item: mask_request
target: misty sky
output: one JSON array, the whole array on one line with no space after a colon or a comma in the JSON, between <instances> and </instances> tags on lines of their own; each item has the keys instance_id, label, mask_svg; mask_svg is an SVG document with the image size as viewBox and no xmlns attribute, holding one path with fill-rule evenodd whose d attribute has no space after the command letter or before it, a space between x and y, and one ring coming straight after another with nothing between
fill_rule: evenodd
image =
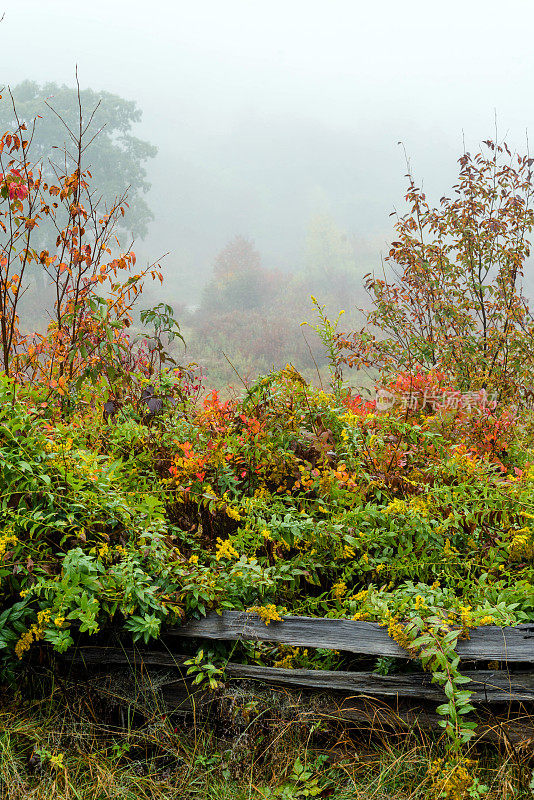
<instances>
[{"instance_id":1,"label":"misty sky","mask_svg":"<svg viewBox=\"0 0 534 800\"><path fill-rule=\"evenodd\" d=\"M218 251L237 233L253 238L268 266L297 270L302 262L306 232L313 213L327 213L356 240L364 272L378 262L391 234L390 210L402 207L405 165L399 139L405 143L414 171L436 197L449 190L464 136L468 150L494 134L496 113L499 135L518 147L524 147L526 129L534 136L532 27L534 20L532 0L420 2L324 0L227 0L153 1L93 0L84 4L63 0L0 0L5 17L0 26L1 84L15 84L25 79L73 84L76 63L82 87L112 91L137 102L145 117L137 133L157 145L160 153L149 169L153 188L148 199L157 218L140 250L152 259L171 250L166 269L187 302L194 302Z\"/></svg>"}]
</instances>

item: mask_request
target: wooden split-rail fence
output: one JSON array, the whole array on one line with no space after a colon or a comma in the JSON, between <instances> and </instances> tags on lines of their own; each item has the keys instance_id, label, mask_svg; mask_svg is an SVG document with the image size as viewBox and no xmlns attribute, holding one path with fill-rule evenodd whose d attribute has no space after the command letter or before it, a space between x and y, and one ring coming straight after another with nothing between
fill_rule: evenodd
<instances>
[{"instance_id":1,"label":"wooden split-rail fence","mask_svg":"<svg viewBox=\"0 0 534 800\"><path fill-rule=\"evenodd\" d=\"M406 658L408 653L388 636L386 628L376 623L340 619L287 616L280 622L273 621L268 626L255 614L249 612L223 611L221 615L213 613L206 617L169 630L167 634L173 637L189 638L194 637L224 640L250 640L276 642L301 647L333 649L357 654ZM534 663L534 624L509 627L485 626L471 630L469 639L458 641L457 651L462 659L476 661L489 661L494 660L511 663Z\"/></svg>"},{"instance_id":2,"label":"wooden split-rail fence","mask_svg":"<svg viewBox=\"0 0 534 800\"><path fill-rule=\"evenodd\" d=\"M375 623L338 619L289 616L266 625L256 614L224 610L167 630L163 638L166 650L129 649L118 647L80 647L74 659L88 670L127 667L135 673L166 669L170 676L158 684L168 710L187 710L192 707L191 699L195 690L183 664L187 657L179 654L176 642L185 639L232 641L264 641L306 648L319 648L343 651L363 656L409 658L408 653L389 637L385 628ZM382 725L437 728L439 718L426 704L444 702L442 687L433 683L429 673L413 672L382 675L369 671L343 671L304 669L286 669L229 662L224 669L226 685L239 681L254 682L255 686L284 692L298 698L294 707L304 716L308 714L301 702L309 696L337 695L337 702L326 706L325 717L351 721L361 726L371 714L374 727L379 719ZM457 653L465 664L462 674L470 678L471 701L480 709L505 705L507 712L496 724L495 712L491 712L491 721L479 715L480 736L489 740L534 741L534 719L528 711L534 701L534 638L534 624L509 627L487 626L470 630L470 638L458 642ZM99 687L113 696L113 678L109 675L100 679ZM203 702L198 694L193 707L199 709ZM498 662L498 669L488 669L488 662Z\"/></svg>"}]
</instances>

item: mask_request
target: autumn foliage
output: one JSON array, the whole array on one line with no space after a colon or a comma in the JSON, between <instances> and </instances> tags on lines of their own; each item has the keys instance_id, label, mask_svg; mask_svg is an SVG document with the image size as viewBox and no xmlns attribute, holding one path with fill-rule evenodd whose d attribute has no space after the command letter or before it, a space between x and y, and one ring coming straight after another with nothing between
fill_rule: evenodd
<instances>
[{"instance_id":1,"label":"autumn foliage","mask_svg":"<svg viewBox=\"0 0 534 800\"><path fill-rule=\"evenodd\" d=\"M521 385L530 385L533 377L533 322L528 302L523 293L524 266L530 252L529 236L534 224L531 177L532 158L514 154L504 145L487 140L481 153L464 153L459 160L459 174L452 198L442 197L437 207L432 207L425 194L410 174L406 200L409 211L395 222L397 239L392 243L387 261L389 269L385 277L368 276L367 287L372 304L366 315L368 328L339 338L339 345L345 362L356 368L373 367L391 374L403 368L413 372L417 367L440 369L463 391L484 388L497 391L501 397L513 396Z\"/></svg>"},{"instance_id":2,"label":"autumn foliage","mask_svg":"<svg viewBox=\"0 0 534 800\"><path fill-rule=\"evenodd\" d=\"M530 205L530 161L488 141L488 155L462 156L456 197L433 209L410 178L408 216L399 219L389 261L398 271L396 280L369 278L368 286L374 305L367 330L342 337L317 300L318 332L331 374L331 392L311 386L291 364L256 379L239 397L223 398L215 391L204 391L197 371L176 365L164 342L182 336L167 304L141 313L141 322L153 328L151 337L135 345L128 334L144 277L162 278L156 266L136 271L133 251L120 252L113 227L127 204L122 197L109 209L100 209L83 164L86 129L81 116L78 133L71 132L74 151L50 183L29 156L33 134L24 124L0 138L0 336L3 374L0 379L0 481L5 489L0 510L0 642L9 676L37 651L41 657L103 633L147 643L184 619L224 609L245 610L271 625L287 614L329 616L382 624L410 659L420 658L448 699L438 709L456 766L476 727L454 647L473 627L531 622L534 618L533 427L531 410L509 400L531 376L531 316L520 286L534 218ZM243 645L238 655L253 662L278 667L355 668L349 654L265 645L252 650ZM20 327L19 306L30 266L42 268L55 292L47 331L29 332ZM237 240L219 262L216 277L234 298L233 263L254 277L262 273L250 243ZM389 406L345 389L339 353L350 366L372 366ZM45 219L57 232L54 251L35 248L34 232ZM105 415L95 414L94 396L108 401Z\"/></svg>"},{"instance_id":3,"label":"autumn foliage","mask_svg":"<svg viewBox=\"0 0 534 800\"><path fill-rule=\"evenodd\" d=\"M84 124L80 111L79 129L75 132L68 128L71 146L59 163L51 165L54 181L43 179L43 165L31 161L31 147L36 128L28 129L26 123L20 121L16 131L4 133L0 138L0 228L3 233L0 244L0 340L3 371L16 382L43 387L62 395L70 391L77 391L87 378L96 383L101 377L113 382L118 376L124 351L129 347L127 328L132 324L132 309L145 276L162 279L158 268L150 267L134 272L136 260L132 250L120 253L114 227L127 208L126 197L118 198L111 208L101 207L94 189L90 186L91 174L83 165L89 143L86 136L89 123ZM33 267L42 270L53 290L53 306L49 311L49 323L46 331L23 331L20 324L19 306L27 285L28 272ZM56 231L55 249L51 251L37 248L34 231L45 221Z\"/></svg>"}]
</instances>

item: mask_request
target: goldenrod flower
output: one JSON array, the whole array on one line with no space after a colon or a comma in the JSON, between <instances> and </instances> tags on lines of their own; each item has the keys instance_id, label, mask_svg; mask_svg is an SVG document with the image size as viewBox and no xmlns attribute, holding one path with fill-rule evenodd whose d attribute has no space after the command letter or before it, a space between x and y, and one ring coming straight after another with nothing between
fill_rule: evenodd
<instances>
[{"instance_id":1,"label":"goldenrod flower","mask_svg":"<svg viewBox=\"0 0 534 800\"><path fill-rule=\"evenodd\" d=\"M345 581L341 580L333 585L332 590L333 595L337 600L341 600L346 595L347 591L347 585Z\"/></svg>"},{"instance_id":2,"label":"goldenrod flower","mask_svg":"<svg viewBox=\"0 0 534 800\"><path fill-rule=\"evenodd\" d=\"M224 558L239 558L239 554L235 548L234 548L229 539L223 540L219 536L217 540L216 551L216 560L219 561Z\"/></svg>"},{"instance_id":3,"label":"goldenrod flower","mask_svg":"<svg viewBox=\"0 0 534 800\"><path fill-rule=\"evenodd\" d=\"M247 609L247 612L251 613L255 613L263 620L266 625L269 625L271 621L282 621L282 617L281 614L287 613L287 609L285 607L278 610L274 604L269 604L262 606L254 606Z\"/></svg>"}]
</instances>

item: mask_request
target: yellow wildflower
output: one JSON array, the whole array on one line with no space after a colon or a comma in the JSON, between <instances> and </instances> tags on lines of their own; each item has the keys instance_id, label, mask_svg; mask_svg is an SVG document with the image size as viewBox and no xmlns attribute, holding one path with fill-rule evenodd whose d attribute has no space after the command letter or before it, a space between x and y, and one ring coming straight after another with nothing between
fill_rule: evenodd
<instances>
[{"instance_id":1,"label":"yellow wildflower","mask_svg":"<svg viewBox=\"0 0 534 800\"><path fill-rule=\"evenodd\" d=\"M9 544L13 544L13 545L17 543L17 537L11 534L5 534L0 537L0 559L3 557L6 551Z\"/></svg>"},{"instance_id":2,"label":"yellow wildflower","mask_svg":"<svg viewBox=\"0 0 534 800\"><path fill-rule=\"evenodd\" d=\"M454 764L447 764L444 759L438 758L431 763L428 769L428 774L432 781L431 790L431 797L436 799L441 798L444 800L462 800L470 795L468 790L473 784L474 776L468 769L477 763L464 757Z\"/></svg>"},{"instance_id":3,"label":"yellow wildflower","mask_svg":"<svg viewBox=\"0 0 534 800\"><path fill-rule=\"evenodd\" d=\"M396 616L390 616L388 624L388 635L404 649L409 649L411 645L409 638L406 634L404 627Z\"/></svg>"},{"instance_id":4,"label":"yellow wildflower","mask_svg":"<svg viewBox=\"0 0 534 800\"><path fill-rule=\"evenodd\" d=\"M102 558L104 558L108 556L109 552L109 545L105 542L98 550L98 555Z\"/></svg>"},{"instance_id":5,"label":"yellow wildflower","mask_svg":"<svg viewBox=\"0 0 534 800\"><path fill-rule=\"evenodd\" d=\"M17 658L21 659L23 655L31 646L34 641L38 641L43 638L44 629L50 620L51 614L50 610L39 611L37 615L37 623L35 623L20 637L15 646L15 651Z\"/></svg>"},{"instance_id":6,"label":"yellow wildflower","mask_svg":"<svg viewBox=\"0 0 534 800\"><path fill-rule=\"evenodd\" d=\"M428 504L425 500L417 496L412 498L408 505L408 508L419 516L426 519L429 515L429 509Z\"/></svg>"},{"instance_id":7,"label":"yellow wildflower","mask_svg":"<svg viewBox=\"0 0 534 800\"><path fill-rule=\"evenodd\" d=\"M239 558L239 554L232 544L229 539L223 540L219 537L217 538L216 553L216 560L219 561L224 558Z\"/></svg>"},{"instance_id":8,"label":"yellow wildflower","mask_svg":"<svg viewBox=\"0 0 534 800\"><path fill-rule=\"evenodd\" d=\"M460 623L462 627L467 630L472 624L472 613L471 615L472 607L469 605L460 605Z\"/></svg>"},{"instance_id":9,"label":"yellow wildflower","mask_svg":"<svg viewBox=\"0 0 534 800\"><path fill-rule=\"evenodd\" d=\"M407 507L405 502L397 498L395 498L387 507L383 509L382 513L389 515L402 514L406 513Z\"/></svg>"},{"instance_id":10,"label":"yellow wildflower","mask_svg":"<svg viewBox=\"0 0 534 800\"><path fill-rule=\"evenodd\" d=\"M263 606L255 606L245 609L249 613L255 613L263 620L266 625L269 625L271 621L282 621L282 614L288 613L285 607L278 610L274 604L268 604Z\"/></svg>"},{"instance_id":11,"label":"yellow wildflower","mask_svg":"<svg viewBox=\"0 0 534 800\"><path fill-rule=\"evenodd\" d=\"M286 653L281 658L274 662L274 667L278 668L293 669L294 667L294 660L299 654L299 647L295 647L291 646L281 645L280 649L282 654ZM307 650L305 650L303 655L307 655Z\"/></svg>"},{"instance_id":12,"label":"yellow wildflower","mask_svg":"<svg viewBox=\"0 0 534 800\"><path fill-rule=\"evenodd\" d=\"M230 518L235 519L233 520L240 521L241 517L238 511L230 506L227 506L225 510L226 515Z\"/></svg>"},{"instance_id":13,"label":"yellow wildflower","mask_svg":"<svg viewBox=\"0 0 534 800\"><path fill-rule=\"evenodd\" d=\"M15 653L18 659L21 659L23 654L29 649L33 641L33 628L31 628L27 631L21 635L15 646Z\"/></svg>"},{"instance_id":14,"label":"yellow wildflower","mask_svg":"<svg viewBox=\"0 0 534 800\"><path fill-rule=\"evenodd\" d=\"M341 580L333 585L332 590L333 595L337 600L341 600L346 595L347 591L347 585L345 581Z\"/></svg>"},{"instance_id":15,"label":"yellow wildflower","mask_svg":"<svg viewBox=\"0 0 534 800\"><path fill-rule=\"evenodd\" d=\"M458 555L459 555L458 551L455 547L451 545L450 539L446 539L444 544L443 551L443 555L447 558L453 558Z\"/></svg>"},{"instance_id":16,"label":"yellow wildflower","mask_svg":"<svg viewBox=\"0 0 534 800\"><path fill-rule=\"evenodd\" d=\"M513 537L509 545L509 555L511 560L518 561L525 559L529 560L534 558L534 537L530 529L525 527L514 533Z\"/></svg>"}]
</instances>

